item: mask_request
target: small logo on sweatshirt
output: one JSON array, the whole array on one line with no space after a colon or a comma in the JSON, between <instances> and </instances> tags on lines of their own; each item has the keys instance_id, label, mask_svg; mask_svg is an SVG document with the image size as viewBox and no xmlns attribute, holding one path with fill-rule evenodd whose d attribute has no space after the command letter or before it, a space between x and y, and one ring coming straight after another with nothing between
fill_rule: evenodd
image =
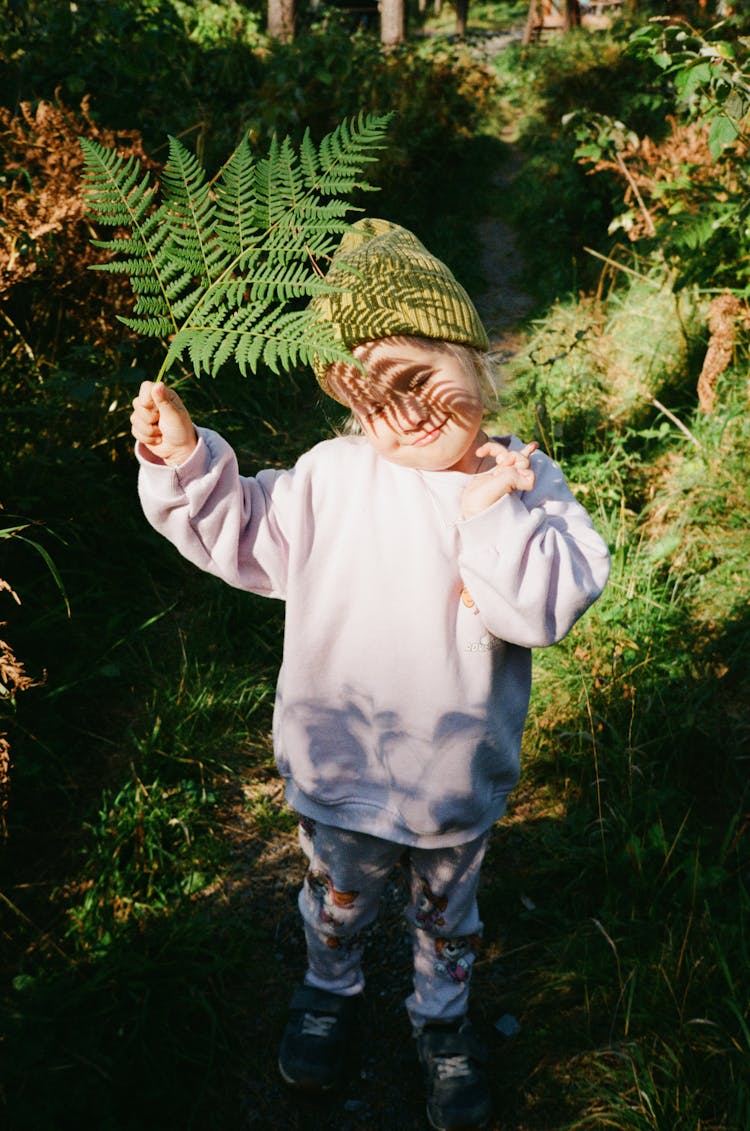
<instances>
[{"instance_id":1,"label":"small logo on sweatshirt","mask_svg":"<svg viewBox=\"0 0 750 1131\"><path fill-rule=\"evenodd\" d=\"M502 640L489 633L485 633L478 641L468 642L465 646L465 650L469 652L487 652L502 646Z\"/></svg>"}]
</instances>

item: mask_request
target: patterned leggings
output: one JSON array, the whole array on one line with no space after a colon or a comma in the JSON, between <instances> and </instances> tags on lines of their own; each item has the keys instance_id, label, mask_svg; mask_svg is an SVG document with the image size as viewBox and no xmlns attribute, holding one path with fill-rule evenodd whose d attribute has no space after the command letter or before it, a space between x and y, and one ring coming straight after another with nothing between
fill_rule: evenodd
<instances>
[{"instance_id":1,"label":"patterned leggings","mask_svg":"<svg viewBox=\"0 0 750 1131\"><path fill-rule=\"evenodd\" d=\"M412 1023L417 1029L427 1021L455 1018L467 1013L469 980L482 931L476 899L481 864L487 844L487 833L464 845L440 849L404 849L403 845L301 819L298 838L310 864L298 900L304 923L308 958L307 984L345 995L359 993L364 987L361 932L375 920L382 891L393 867L405 856L411 895L405 914L413 935L414 990L405 1003Z\"/></svg>"}]
</instances>

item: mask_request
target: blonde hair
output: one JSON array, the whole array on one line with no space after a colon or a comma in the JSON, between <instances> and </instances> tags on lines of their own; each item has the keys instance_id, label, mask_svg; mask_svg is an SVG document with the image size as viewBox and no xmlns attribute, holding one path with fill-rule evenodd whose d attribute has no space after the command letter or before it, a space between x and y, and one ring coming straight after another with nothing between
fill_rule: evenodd
<instances>
[{"instance_id":1,"label":"blonde hair","mask_svg":"<svg viewBox=\"0 0 750 1131\"><path fill-rule=\"evenodd\" d=\"M409 346L428 348L452 355L461 365L465 372L476 380L484 410L488 414L496 410L498 401L500 384L495 357L491 353L463 344L408 335L399 335L386 340L402 343ZM324 385L334 382L339 386L362 376L362 371L355 363L337 362L329 366L325 373ZM347 419L336 430L343 435L362 435L362 426L354 413L350 413Z\"/></svg>"}]
</instances>

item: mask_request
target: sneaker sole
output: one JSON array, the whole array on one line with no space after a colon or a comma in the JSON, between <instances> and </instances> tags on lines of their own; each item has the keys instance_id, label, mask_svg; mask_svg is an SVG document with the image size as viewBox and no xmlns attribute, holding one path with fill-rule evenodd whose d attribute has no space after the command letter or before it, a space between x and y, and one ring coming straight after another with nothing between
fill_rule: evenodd
<instances>
[{"instance_id":1,"label":"sneaker sole","mask_svg":"<svg viewBox=\"0 0 750 1131\"><path fill-rule=\"evenodd\" d=\"M439 1124L434 1121L430 1113L429 1107L426 1107L426 1114L427 1120L433 1131L482 1131L482 1129L488 1127L493 1116L489 1115L480 1122L470 1122L459 1124L454 1124L449 1127L443 1124Z\"/></svg>"},{"instance_id":2,"label":"sneaker sole","mask_svg":"<svg viewBox=\"0 0 750 1131\"><path fill-rule=\"evenodd\" d=\"M430 1113L430 1105L425 1107L425 1113L429 1123L433 1131L481 1131L492 1123L492 1113L486 1115L482 1121L478 1123L452 1123L449 1127L444 1123L435 1123Z\"/></svg>"},{"instance_id":3,"label":"sneaker sole","mask_svg":"<svg viewBox=\"0 0 750 1131\"><path fill-rule=\"evenodd\" d=\"M280 1058L277 1063L279 1072L285 1083L291 1087L299 1091L309 1093L324 1093L332 1090L336 1087L337 1081L326 1084L310 1080L301 1080L292 1078L285 1070Z\"/></svg>"}]
</instances>

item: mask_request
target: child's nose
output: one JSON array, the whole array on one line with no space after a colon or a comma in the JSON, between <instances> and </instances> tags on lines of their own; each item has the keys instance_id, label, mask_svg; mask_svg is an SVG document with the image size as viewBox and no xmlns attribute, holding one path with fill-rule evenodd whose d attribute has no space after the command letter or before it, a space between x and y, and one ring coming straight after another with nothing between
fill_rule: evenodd
<instances>
[{"instance_id":1,"label":"child's nose","mask_svg":"<svg viewBox=\"0 0 750 1131\"><path fill-rule=\"evenodd\" d=\"M399 399L397 407L399 418L406 429L417 429L429 419L430 411L428 402L419 392L403 394Z\"/></svg>"}]
</instances>

